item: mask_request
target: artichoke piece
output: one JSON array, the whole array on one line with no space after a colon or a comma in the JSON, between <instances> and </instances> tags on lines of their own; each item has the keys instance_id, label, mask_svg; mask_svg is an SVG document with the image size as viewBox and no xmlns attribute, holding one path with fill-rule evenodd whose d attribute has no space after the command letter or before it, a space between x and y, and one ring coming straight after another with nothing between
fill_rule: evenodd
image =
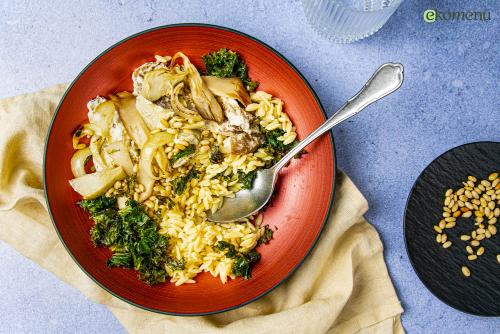
<instances>
[{"instance_id":1,"label":"artichoke piece","mask_svg":"<svg viewBox=\"0 0 500 334\"><path fill-rule=\"evenodd\" d=\"M175 87L172 92L171 97L171 101L172 107L174 111L176 114L185 118L189 118L197 115L197 112L194 111L186 107L180 102L179 97L179 96L182 91L184 87L184 83L180 83L175 86Z\"/></svg>"},{"instance_id":2,"label":"artichoke piece","mask_svg":"<svg viewBox=\"0 0 500 334\"><path fill-rule=\"evenodd\" d=\"M75 152L72 157L71 160L71 166L72 172L75 178L85 175L86 175L85 169L85 165L88 160L92 157L92 153L88 147L87 148L81 149Z\"/></svg>"},{"instance_id":3,"label":"artichoke piece","mask_svg":"<svg viewBox=\"0 0 500 334\"><path fill-rule=\"evenodd\" d=\"M112 125L114 116L116 111L116 107L112 101L105 101L97 105L93 111L89 112L89 116L90 126L94 133L99 136L106 138L108 138L110 134L110 129Z\"/></svg>"},{"instance_id":4,"label":"artichoke piece","mask_svg":"<svg viewBox=\"0 0 500 334\"><path fill-rule=\"evenodd\" d=\"M182 52L178 52L173 56L172 62L179 58L182 58L184 70L187 74L187 79L189 87L191 91L191 98L198 112L204 119L213 120L220 123L225 119L221 107L214 96L203 81L197 69L192 65L187 56L185 56Z\"/></svg>"},{"instance_id":5,"label":"artichoke piece","mask_svg":"<svg viewBox=\"0 0 500 334\"><path fill-rule=\"evenodd\" d=\"M223 78L212 76L203 76L202 78L204 82L207 86L210 91L216 96L229 98L237 100L244 106L246 106L251 103L250 97L242 82L239 78Z\"/></svg>"},{"instance_id":6,"label":"artichoke piece","mask_svg":"<svg viewBox=\"0 0 500 334\"><path fill-rule=\"evenodd\" d=\"M161 123L161 119L167 118L174 113L170 110L166 109L148 100L141 95L136 97L136 107L139 112L147 125L149 129L165 129L165 126Z\"/></svg>"},{"instance_id":7,"label":"artichoke piece","mask_svg":"<svg viewBox=\"0 0 500 334\"><path fill-rule=\"evenodd\" d=\"M147 72L144 76L143 82L142 84L141 95L148 100L153 102L159 99L163 96L168 95L176 84L184 80L187 73L183 72L178 73L161 68Z\"/></svg>"},{"instance_id":8,"label":"artichoke piece","mask_svg":"<svg viewBox=\"0 0 500 334\"><path fill-rule=\"evenodd\" d=\"M69 182L72 188L86 199L91 199L96 198L106 193L107 190L114 185L115 182L125 178L126 175L122 167L117 167L112 169L106 169L102 171L84 175L71 180Z\"/></svg>"},{"instance_id":9,"label":"artichoke piece","mask_svg":"<svg viewBox=\"0 0 500 334\"><path fill-rule=\"evenodd\" d=\"M127 92L124 92L117 94L118 96L112 98L118 106L118 111L120 118L126 129L129 135L141 149L147 141L149 137L149 129L138 111L136 107L136 98L131 94ZM158 166L162 170L166 172L169 166L167 156L163 150L158 150L155 156Z\"/></svg>"},{"instance_id":10,"label":"artichoke piece","mask_svg":"<svg viewBox=\"0 0 500 334\"><path fill-rule=\"evenodd\" d=\"M133 175L133 164L129 154L128 148L123 141L118 141L110 144L106 147L106 151L111 157L113 161L117 164L122 167L127 175Z\"/></svg>"},{"instance_id":11,"label":"artichoke piece","mask_svg":"<svg viewBox=\"0 0 500 334\"><path fill-rule=\"evenodd\" d=\"M104 141L102 137L95 135L91 137L89 147L90 151L92 155L94 166L98 172L108 167L107 161L106 160L102 154L101 151Z\"/></svg>"},{"instance_id":12,"label":"artichoke piece","mask_svg":"<svg viewBox=\"0 0 500 334\"><path fill-rule=\"evenodd\" d=\"M114 101L118 107L118 113L122 122L123 123L128 134L135 142L141 149L147 140L149 136L149 129L146 124L137 110L136 105L136 100L134 96L128 93L124 92L119 95L119 97L114 99Z\"/></svg>"}]
</instances>

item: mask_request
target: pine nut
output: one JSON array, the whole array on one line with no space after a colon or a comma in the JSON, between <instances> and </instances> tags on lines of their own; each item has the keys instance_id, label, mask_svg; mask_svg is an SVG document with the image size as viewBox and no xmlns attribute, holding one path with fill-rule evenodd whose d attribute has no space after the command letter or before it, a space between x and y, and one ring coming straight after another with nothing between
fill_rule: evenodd
<instances>
[{"instance_id":1,"label":"pine nut","mask_svg":"<svg viewBox=\"0 0 500 334\"><path fill-rule=\"evenodd\" d=\"M445 241L447 242L443 243L443 248L449 248L452 244L452 242L450 241Z\"/></svg>"},{"instance_id":2,"label":"pine nut","mask_svg":"<svg viewBox=\"0 0 500 334\"><path fill-rule=\"evenodd\" d=\"M471 246L466 246L466 249L467 253L472 254L473 254L473 250Z\"/></svg>"},{"instance_id":3,"label":"pine nut","mask_svg":"<svg viewBox=\"0 0 500 334\"><path fill-rule=\"evenodd\" d=\"M473 240L472 242L471 240L471 245L475 247L479 246L480 244L481 243L477 240Z\"/></svg>"},{"instance_id":4,"label":"pine nut","mask_svg":"<svg viewBox=\"0 0 500 334\"><path fill-rule=\"evenodd\" d=\"M472 211L466 211L468 212L464 212L462 215L462 217L467 218L471 217L472 215Z\"/></svg>"},{"instance_id":5,"label":"pine nut","mask_svg":"<svg viewBox=\"0 0 500 334\"><path fill-rule=\"evenodd\" d=\"M477 255L471 254L473 255L468 255L468 260L472 261L477 259Z\"/></svg>"},{"instance_id":6,"label":"pine nut","mask_svg":"<svg viewBox=\"0 0 500 334\"><path fill-rule=\"evenodd\" d=\"M491 183L490 182L486 180L482 180L481 182L481 186L482 185L485 187L490 187L491 185Z\"/></svg>"},{"instance_id":7,"label":"pine nut","mask_svg":"<svg viewBox=\"0 0 500 334\"><path fill-rule=\"evenodd\" d=\"M489 225L488 228L488 232L492 233L490 234L492 235L496 235L497 233L497 228L493 225Z\"/></svg>"},{"instance_id":8,"label":"pine nut","mask_svg":"<svg viewBox=\"0 0 500 334\"><path fill-rule=\"evenodd\" d=\"M456 222L453 221L448 223L444 226L448 229L452 229L451 228L455 227L456 223Z\"/></svg>"},{"instance_id":9,"label":"pine nut","mask_svg":"<svg viewBox=\"0 0 500 334\"><path fill-rule=\"evenodd\" d=\"M463 267L462 265L461 270L464 276L468 277L472 274L471 273L468 267L464 266Z\"/></svg>"},{"instance_id":10,"label":"pine nut","mask_svg":"<svg viewBox=\"0 0 500 334\"><path fill-rule=\"evenodd\" d=\"M476 254L479 256L483 254L484 254L485 250L484 247L480 247L477 251Z\"/></svg>"},{"instance_id":11,"label":"pine nut","mask_svg":"<svg viewBox=\"0 0 500 334\"><path fill-rule=\"evenodd\" d=\"M494 181L497 177L498 179L499 173L495 172L493 173L491 173L488 177L488 178L490 181Z\"/></svg>"},{"instance_id":12,"label":"pine nut","mask_svg":"<svg viewBox=\"0 0 500 334\"><path fill-rule=\"evenodd\" d=\"M464 241L466 241L470 240L471 237L468 235L461 235L460 239Z\"/></svg>"}]
</instances>

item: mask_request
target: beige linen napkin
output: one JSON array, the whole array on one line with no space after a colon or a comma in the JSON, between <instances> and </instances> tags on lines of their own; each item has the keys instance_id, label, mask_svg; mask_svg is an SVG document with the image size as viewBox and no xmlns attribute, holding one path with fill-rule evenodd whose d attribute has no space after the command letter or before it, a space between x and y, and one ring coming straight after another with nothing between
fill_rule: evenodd
<instances>
[{"instance_id":1,"label":"beige linen napkin","mask_svg":"<svg viewBox=\"0 0 500 334\"><path fill-rule=\"evenodd\" d=\"M331 215L319 242L305 263L285 282L266 296L242 308L216 315L196 317L179 317L162 315L135 308L114 297L99 287L78 268L59 241L45 207L42 182L42 163L45 138L52 114L67 85L59 85L38 92L0 100L0 238L24 255L76 288L93 301L105 304L129 332L134 333L354 333L404 333L399 316L402 310L384 263L382 244L375 229L364 220L363 215L368 209L367 202L348 177L339 171L335 200Z\"/></svg>"}]
</instances>

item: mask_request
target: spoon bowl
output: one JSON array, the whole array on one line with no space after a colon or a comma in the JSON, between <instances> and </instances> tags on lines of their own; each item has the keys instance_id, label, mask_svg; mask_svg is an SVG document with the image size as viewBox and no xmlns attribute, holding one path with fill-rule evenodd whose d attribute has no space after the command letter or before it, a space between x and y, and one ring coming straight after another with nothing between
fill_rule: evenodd
<instances>
[{"instance_id":1,"label":"spoon bowl","mask_svg":"<svg viewBox=\"0 0 500 334\"><path fill-rule=\"evenodd\" d=\"M254 180L252 189L248 189L238 191L233 198L226 198L221 208L214 213L208 213L208 219L214 222L222 223L227 222L231 222L251 215L257 212L268 202L272 195L277 178L277 174L274 167L258 170Z\"/></svg>"}]
</instances>

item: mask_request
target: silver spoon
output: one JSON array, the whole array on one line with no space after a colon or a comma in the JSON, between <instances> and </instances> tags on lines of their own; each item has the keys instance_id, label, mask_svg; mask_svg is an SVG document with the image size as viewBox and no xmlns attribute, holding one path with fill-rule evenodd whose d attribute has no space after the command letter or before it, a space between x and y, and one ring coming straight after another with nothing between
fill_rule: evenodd
<instances>
[{"instance_id":1,"label":"silver spoon","mask_svg":"<svg viewBox=\"0 0 500 334\"><path fill-rule=\"evenodd\" d=\"M211 221L220 223L234 221L247 217L259 211L269 200L273 192L278 176L278 172L298 153L313 141L338 124L353 116L365 108L365 107L395 91L402 85L403 79L403 68L402 64L396 63L386 63L381 66L359 92L345 103L340 109L323 124L309 135L291 150L279 161L271 168L259 170L253 184L253 188L248 190L242 190L236 193L234 198L226 198L223 203L220 209L214 213L207 213L207 217Z\"/></svg>"}]
</instances>

